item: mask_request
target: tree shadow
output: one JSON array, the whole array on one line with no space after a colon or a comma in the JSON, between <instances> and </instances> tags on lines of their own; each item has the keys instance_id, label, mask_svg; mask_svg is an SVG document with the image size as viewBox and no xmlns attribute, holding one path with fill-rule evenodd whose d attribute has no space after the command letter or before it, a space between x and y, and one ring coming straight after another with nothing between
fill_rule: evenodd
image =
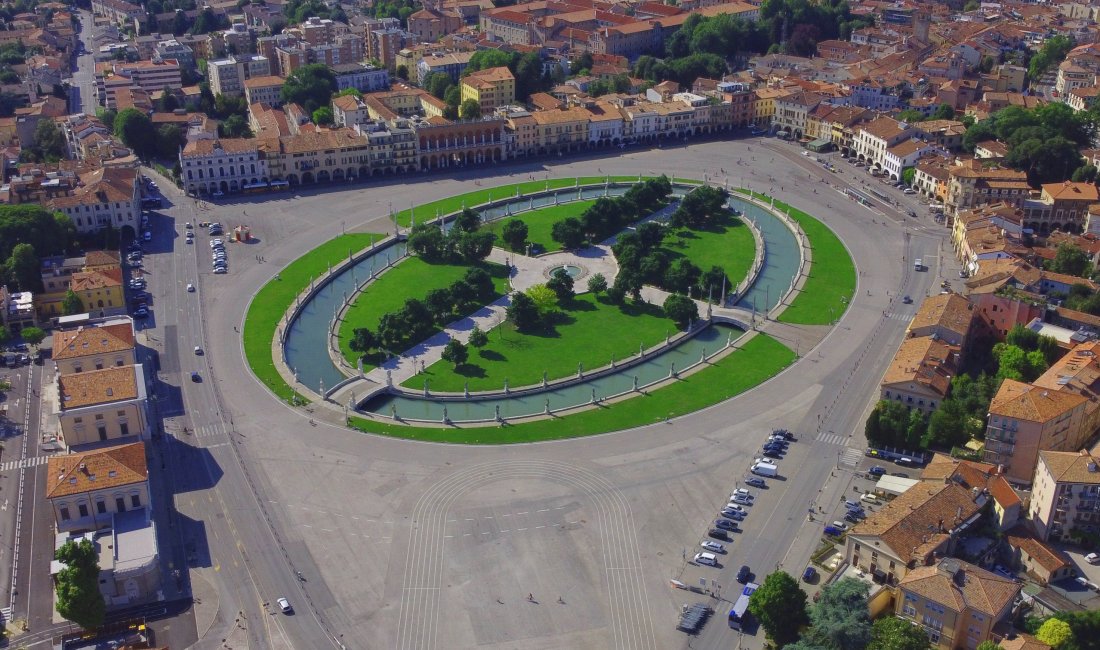
<instances>
[{"instance_id":1,"label":"tree shadow","mask_svg":"<svg viewBox=\"0 0 1100 650\"><path fill-rule=\"evenodd\" d=\"M454 373L457 375L468 378L484 378L488 375L485 369L478 365L467 363L463 363L454 368Z\"/></svg>"},{"instance_id":2,"label":"tree shadow","mask_svg":"<svg viewBox=\"0 0 1100 650\"><path fill-rule=\"evenodd\" d=\"M577 300L575 297L567 301L559 304L562 308L569 312L589 312L594 311L598 308L594 304L585 300Z\"/></svg>"},{"instance_id":3,"label":"tree shadow","mask_svg":"<svg viewBox=\"0 0 1100 650\"><path fill-rule=\"evenodd\" d=\"M499 362L503 362L507 360L507 357L501 353L493 350L487 350L483 349L478 352L478 356L479 356L487 361Z\"/></svg>"}]
</instances>

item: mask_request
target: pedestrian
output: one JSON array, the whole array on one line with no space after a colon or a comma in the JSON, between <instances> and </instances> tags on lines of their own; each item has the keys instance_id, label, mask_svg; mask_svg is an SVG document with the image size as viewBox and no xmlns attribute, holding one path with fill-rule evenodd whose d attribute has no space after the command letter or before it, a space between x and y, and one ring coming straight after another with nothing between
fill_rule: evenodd
<instances>
[{"instance_id":1,"label":"pedestrian","mask_svg":"<svg viewBox=\"0 0 1100 650\"><path fill-rule=\"evenodd\" d=\"M529 593L528 597L528 601L533 602L534 602L533 594L531 593Z\"/></svg>"}]
</instances>

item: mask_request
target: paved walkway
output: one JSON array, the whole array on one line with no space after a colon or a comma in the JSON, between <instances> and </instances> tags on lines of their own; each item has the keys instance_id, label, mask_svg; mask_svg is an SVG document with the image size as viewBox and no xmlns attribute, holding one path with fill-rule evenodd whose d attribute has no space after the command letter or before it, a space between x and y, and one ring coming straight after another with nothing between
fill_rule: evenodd
<instances>
[{"instance_id":1,"label":"paved walkway","mask_svg":"<svg viewBox=\"0 0 1100 650\"><path fill-rule=\"evenodd\" d=\"M513 291L525 291L535 285L547 282L551 276L552 269L565 265L577 266L581 271L575 278L575 294L587 293L587 279L598 273L603 275L608 285L612 285L618 272L618 267L610 246L606 243L575 251L560 251L534 257L514 253L498 248L493 249L488 260L513 266L510 281Z\"/></svg>"}]
</instances>

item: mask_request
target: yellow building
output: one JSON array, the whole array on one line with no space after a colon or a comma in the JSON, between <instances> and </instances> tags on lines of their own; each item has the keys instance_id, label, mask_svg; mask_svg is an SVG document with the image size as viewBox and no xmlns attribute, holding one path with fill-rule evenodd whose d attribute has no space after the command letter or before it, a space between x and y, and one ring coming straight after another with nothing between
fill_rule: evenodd
<instances>
[{"instance_id":1,"label":"yellow building","mask_svg":"<svg viewBox=\"0 0 1100 650\"><path fill-rule=\"evenodd\" d=\"M460 85L462 101L473 100L479 103L482 115L489 115L495 108L515 103L515 78L507 67L502 66L478 71L470 74L463 78Z\"/></svg>"},{"instance_id":2,"label":"yellow building","mask_svg":"<svg viewBox=\"0 0 1100 650\"><path fill-rule=\"evenodd\" d=\"M776 107L776 99L784 97L791 94L791 90L782 90L767 88L761 88L754 90L756 95L756 99L754 103L754 123L756 126L766 128L770 126L775 115Z\"/></svg>"},{"instance_id":3,"label":"yellow building","mask_svg":"<svg viewBox=\"0 0 1100 650\"><path fill-rule=\"evenodd\" d=\"M141 364L86 371L57 377L57 416L61 437L67 448L110 440L123 440L135 437L147 438L151 431L147 410L144 370Z\"/></svg>"},{"instance_id":4,"label":"yellow building","mask_svg":"<svg viewBox=\"0 0 1100 650\"><path fill-rule=\"evenodd\" d=\"M132 365L136 363L133 321L128 316L119 318L93 326L83 326L73 329L54 331L52 342L52 359L56 366L59 376L106 368Z\"/></svg>"},{"instance_id":5,"label":"yellow building","mask_svg":"<svg viewBox=\"0 0 1100 650\"><path fill-rule=\"evenodd\" d=\"M553 111L538 111L532 114L535 121L535 142L537 149L536 154L543 155L558 152L569 152L579 150L587 146L589 121L591 114L584 108L572 108L567 110Z\"/></svg>"},{"instance_id":6,"label":"yellow building","mask_svg":"<svg viewBox=\"0 0 1100 650\"><path fill-rule=\"evenodd\" d=\"M121 269L112 269L99 271L84 271L73 273L70 288L79 297L86 313L101 316L124 314L126 310Z\"/></svg>"}]
</instances>

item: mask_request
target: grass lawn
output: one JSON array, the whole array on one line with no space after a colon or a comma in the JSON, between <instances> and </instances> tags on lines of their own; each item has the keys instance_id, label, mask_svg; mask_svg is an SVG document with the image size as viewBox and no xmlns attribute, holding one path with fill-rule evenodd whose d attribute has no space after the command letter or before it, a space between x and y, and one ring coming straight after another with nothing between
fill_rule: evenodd
<instances>
[{"instance_id":1,"label":"grass lawn","mask_svg":"<svg viewBox=\"0 0 1100 650\"><path fill-rule=\"evenodd\" d=\"M639 342L649 347L675 331L675 324L664 316L659 306L645 304L617 306L600 302L591 294L586 293L576 297L570 307L562 312L560 322L553 328L543 332L521 334L508 322L489 332L489 344L480 350L471 347L469 362L456 369L448 362L440 361L428 367L427 372L409 379L403 385L410 387L422 386L426 375L431 381L431 388L436 391L461 392L467 380L471 391L502 389L504 378L508 378L510 388L540 383L545 370L549 379L556 379L576 374L578 361L588 370L609 364L612 356L620 360L638 352Z\"/></svg>"},{"instance_id":2,"label":"grass lawn","mask_svg":"<svg viewBox=\"0 0 1100 650\"><path fill-rule=\"evenodd\" d=\"M507 222L517 219L522 220L528 227L528 242L540 245L545 252L550 252L560 250L562 246L551 238L551 231L554 224L568 217L578 217L590 206L594 204L596 200L582 200L539 208L519 214L513 217L493 221L484 228L497 235L498 239L496 245L506 249L506 245L500 238L500 234Z\"/></svg>"},{"instance_id":3,"label":"grass lawn","mask_svg":"<svg viewBox=\"0 0 1100 650\"><path fill-rule=\"evenodd\" d=\"M485 427L469 429L402 426L355 417L350 418L351 426L362 431L402 438L439 442L478 444L506 444L568 438L620 430L654 423L669 417L677 417L726 400L773 377L795 360L795 353L773 338L759 334L742 347L711 366L661 389L614 404L566 416L501 427Z\"/></svg>"},{"instance_id":4,"label":"grass lawn","mask_svg":"<svg viewBox=\"0 0 1100 650\"><path fill-rule=\"evenodd\" d=\"M812 249L812 260L807 278L802 289L777 319L781 322L812 325L829 324L840 317L847 308L854 293L856 282L856 273L853 261L841 240L824 224L803 211L776 200L775 207L785 212L789 207L791 218L799 223L810 242ZM770 197L757 193L753 193L757 198L770 201Z\"/></svg>"},{"instance_id":5,"label":"grass lawn","mask_svg":"<svg viewBox=\"0 0 1100 650\"><path fill-rule=\"evenodd\" d=\"M470 265L431 264L418 257L409 257L383 273L362 293L356 299L345 315L339 330L340 349L343 356L353 367L357 364L358 354L349 348L353 328L367 327L375 332L382 315L399 310L409 298L424 299L431 289L444 288L463 278ZM487 262L482 265L493 277L498 296L507 292L508 286L506 271L502 265Z\"/></svg>"},{"instance_id":6,"label":"grass lawn","mask_svg":"<svg viewBox=\"0 0 1100 650\"><path fill-rule=\"evenodd\" d=\"M751 268L755 253L755 242L751 230L737 217L727 214L711 228L704 230L679 229L665 236L663 247L674 257L686 257L705 272L715 265L723 268L731 283L727 290L733 290L745 278ZM720 288L716 288L716 295Z\"/></svg>"},{"instance_id":7,"label":"grass lawn","mask_svg":"<svg viewBox=\"0 0 1100 650\"><path fill-rule=\"evenodd\" d=\"M578 178L552 178L548 180L528 181L488 188L450 197L414 207L420 222L425 218L434 218L437 212L447 214L459 211L464 204L468 207L486 203L491 199L501 199L515 195L517 186L521 195L545 190L548 187L552 189L573 186L578 182ZM411 211L407 209L397 213L398 222L403 226L410 225ZM605 182L607 176L579 177L580 184L592 184ZM612 176L608 177L612 182L637 181L639 176ZM699 184L700 181L676 178L676 182Z\"/></svg>"},{"instance_id":8,"label":"grass lawn","mask_svg":"<svg viewBox=\"0 0 1100 650\"><path fill-rule=\"evenodd\" d=\"M256 376L271 390L282 399L290 400L296 393L280 376L273 361L271 347L278 323L297 295L307 287L311 278L319 277L330 267L347 259L349 250L357 252L369 247L371 242L384 239L385 235L365 233L354 233L339 236L308 252L279 271L279 278L270 281L252 298L245 321L243 336L246 358Z\"/></svg>"}]
</instances>

